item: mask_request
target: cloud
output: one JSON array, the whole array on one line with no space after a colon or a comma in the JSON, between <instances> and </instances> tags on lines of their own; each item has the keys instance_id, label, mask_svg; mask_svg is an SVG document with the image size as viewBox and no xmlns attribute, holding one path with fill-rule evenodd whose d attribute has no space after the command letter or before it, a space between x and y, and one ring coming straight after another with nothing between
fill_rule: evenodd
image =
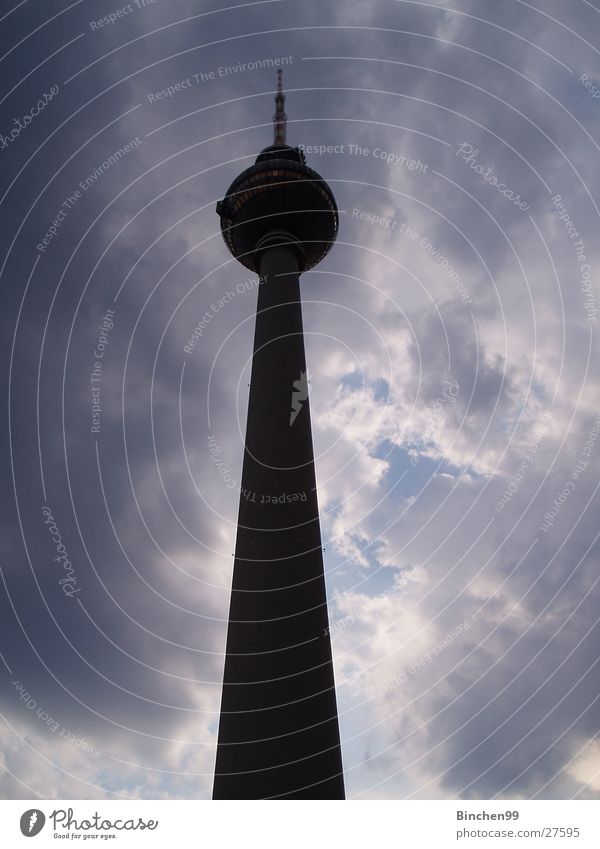
<instances>
[{"instance_id":1,"label":"cloud","mask_svg":"<svg viewBox=\"0 0 600 849\"><path fill-rule=\"evenodd\" d=\"M214 208L231 181L270 140L274 67L218 74L262 57L292 56L285 70L290 141L334 146L338 151L308 158L334 189L341 218L338 242L322 264L302 278L308 377L348 794L371 798L597 798L596 623L598 446L590 437L598 415L595 335L598 105L578 79L594 65L599 18L592 8L500 6L481 10L481 3L303 4L269 3L203 12L185 0L144 8L96 32L80 5L44 28L44 50L32 39L6 57L6 91L0 130L4 135L51 78L61 93L8 149L0 151L14 185L6 197L3 397L10 383L11 431L4 416L0 437L5 461L1 611L6 637L2 737L4 798L204 798L210 795L240 481L257 286L225 250ZM51 505L82 589L78 600L64 598L40 508ZM109 169L73 204L45 253L35 247L82 180L137 135L143 142ZM101 319L108 306L117 311L102 364L100 433L91 432L90 380ZM6 20L13 44L42 22L43 13L24 6ZM529 210L519 210L486 173L526 199ZM578 234L572 238L552 199L559 193ZM463 142L477 151L478 170L456 152ZM14 680L31 692L36 711L19 699ZM52 731L36 713L38 707L66 731ZM34 71L34 66L84 31L82 36ZM171 96L148 97L191 78ZM80 744L83 739L102 753L96 758Z\"/></svg>"}]
</instances>

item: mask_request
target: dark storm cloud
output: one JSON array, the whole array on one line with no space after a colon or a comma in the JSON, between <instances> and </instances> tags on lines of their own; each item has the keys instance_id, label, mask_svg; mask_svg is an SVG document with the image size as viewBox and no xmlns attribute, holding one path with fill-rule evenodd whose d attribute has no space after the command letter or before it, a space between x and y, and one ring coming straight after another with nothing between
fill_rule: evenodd
<instances>
[{"instance_id":1,"label":"dark storm cloud","mask_svg":"<svg viewBox=\"0 0 600 849\"><path fill-rule=\"evenodd\" d=\"M361 673L339 688L349 794L386 797L597 796L594 690L597 650L594 525L597 448L583 454L596 420L595 348L577 254L550 198L560 193L585 244L586 263L597 266L597 103L578 78L595 67L600 18L590 7L555 0L538 11L517 1L488 7L465 0L447 9L412 3L258 3L225 10L162 0L92 27L123 4L44 4L30 0L3 20L8 48L55 15L59 15L4 58L0 133L5 137L54 84L60 91L3 149L3 211L2 386L12 414L0 423L5 462L1 602L3 673L3 794L7 797L206 797L210 793L244 429L256 286L250 273L230 260L219 235L215 205L233 178L269 140L275 67L257 63L284 56L291 143L333 145L339 151L307 157L332 185L342 214L338 246L303 283L317 462L333 617L355 616L333 641L338 680ZM546 532L539 528L583 456L587 464ZM530 207L521 210L471 165L483 165ZM66 569L42 513L48 505L73 568ZM494 505L511 484L516 488L500 513ZM93 397L100 398L99 430L93 432ZM449 642L447 635L464 621L471 626ZM438 403L446 379L458 389ZM411 172L399 156L428 165ZM388 684L413 665L404 686ZM376 216L396 222L393 229L372 222ZM465 285L466 302L448 265ZM477 155L456 155L462 143ZM536 437L544 411L553 413ZM37 704L29 709L20 685Z\"/></svg>"}]
</instances>

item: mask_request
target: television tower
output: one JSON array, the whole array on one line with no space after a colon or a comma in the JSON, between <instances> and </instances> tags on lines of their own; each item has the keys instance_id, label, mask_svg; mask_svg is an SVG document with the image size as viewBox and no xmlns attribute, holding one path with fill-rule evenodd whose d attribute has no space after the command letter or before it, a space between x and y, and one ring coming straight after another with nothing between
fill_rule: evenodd
<instances>
[{"instance_id":1,"label":"television tower","mask_svg":"<svg viewBox=\"0 0 600 849\"><path fill-rule=\"evenodd\" d=\"M337 236L338 214L333 194L326 182L306 165L304 152L287 144L282 73L278 72L273 144L260 152L254 164L235 179L217 208L225 243L236 260L260 275L241 489L213 795L213 799L264 799L269 798L344 799L344 785L321 544L307 380L299 280L301 272L314 267L328 252Z\"/></svg>"}]
</instances>

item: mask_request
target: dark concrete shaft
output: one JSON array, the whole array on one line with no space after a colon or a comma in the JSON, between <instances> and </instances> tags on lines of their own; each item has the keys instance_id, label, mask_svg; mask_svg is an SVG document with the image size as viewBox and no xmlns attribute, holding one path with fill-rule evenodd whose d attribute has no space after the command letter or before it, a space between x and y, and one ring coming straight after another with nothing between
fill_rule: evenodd
<instances>
[{"instance_id":1,"label":"dark concrete shaft","mask_svg":"<svg viewBox=\"0 0 600 849\"><path fill-rule=\"evenodd\" d=\"M297 256L290 246L268 248L262 256L246 438L213 799L303 798L344 799L344 788L324 578L308 396L302 390L301 375L306 372ZM297 414L291 425L292 397L295 392Z\"/></svg>"}]
</instances>

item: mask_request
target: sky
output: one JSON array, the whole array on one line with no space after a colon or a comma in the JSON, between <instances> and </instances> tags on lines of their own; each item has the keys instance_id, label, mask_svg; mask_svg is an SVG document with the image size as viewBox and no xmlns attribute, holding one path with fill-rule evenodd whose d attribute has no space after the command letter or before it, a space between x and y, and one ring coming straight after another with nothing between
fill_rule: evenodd
<instances>
[{"instance_id":1,"label":"sky","mask_svg":"<svg viewBox=\"0 0 600 849\"><path fill-rule=\"evenodd\" d=\"M211 795L258 281L225 250L215 209L232 181L271 140L276 67L283 67L289 143L305 146L308 164L329 182L341 213L338 240L324 261L301 279L322 534L347 796L354 799L596 799L600 796L599 577L600 384L598 375L600 66L600 6L596 0L503 1L329 0L235 2L11 0L1 14L2 93L0 98L2 350L0 597L0 795L4 798L203 799Z\"/></svg>"}]
</instances>

